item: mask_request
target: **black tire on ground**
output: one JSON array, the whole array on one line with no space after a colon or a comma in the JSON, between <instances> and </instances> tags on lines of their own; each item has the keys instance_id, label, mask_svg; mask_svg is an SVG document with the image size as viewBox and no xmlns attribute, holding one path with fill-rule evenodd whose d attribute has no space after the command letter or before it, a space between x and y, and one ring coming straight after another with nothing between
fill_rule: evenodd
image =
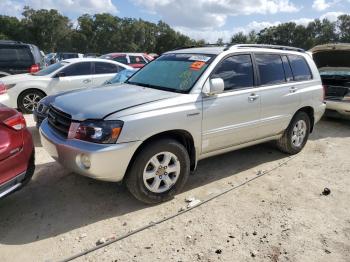
<instances>
[{"instance_id":1,"label":"black tire on ground","mask_svg":"<svg viewBox=\"0 0 350 262\"><path fill-rule=\"evenodd\" d=\"M33 113L33 112L36 107L38 102L43 98L45 97L45 94L42 92L38 90L34 89L29 89L31 90L27 90L21 93L18 98L18 108L22 111L20 112L28 114ZM32 100L33 102L32 104L28 101ZM30 100L27 99L29 98Z\"/></svg>"},{"instance_id":2,"label":"black tire on ground","mask_svg":"<svg viewBox=\"0 0 350 262\"><path fill-rule=\"evenodd\" d=\"M35 169L35 151L33 148L33 151L28 163L28 165L25 178L24 179L22 182L22 186L20 187L26 186L24 185L28 184L32 177L34 173Z\"/></svg>"},{"instance_id":3,"label":"black tire on ground","mask_svg":"<svg viewBox=\"0 0 350 262\"><path fill-rule=\"evenodd\" d=\"M126 185L128 189L136 199L148 204L154 204L166 201L170 199L184 187L190 173L190 161L188 152L184 146L175 140L171 139L159 139L161 140L146 144L136 156L130 167L126 176ZM161 152L169 152L175 155L180 165L180 172L176 182L167 191L160 193L155 193L149 190L146 186L143 179L143 174L147 164L151 158Z\"/></svg>"},{"instance_id":4,"label":"black tire on ground","mask_svg":"<svg viewBox=\"0 0 350 262\"><path fill-rule=\"evenodd\" d=\"M310 119L307 113L301 111L296 113L296 114L291 121L288 127L285 131L283 135L276 143L278 148L283 152L289 154L296 154L300 152L304 147L308 139L310 132ZM297 145L293 144L293 138L292 140L293 134L294 136L293 130L299 121L303 121L306 125L306 129L305 136L303 141L300 145L296 146Z\"/></svg>"}]
</instances>

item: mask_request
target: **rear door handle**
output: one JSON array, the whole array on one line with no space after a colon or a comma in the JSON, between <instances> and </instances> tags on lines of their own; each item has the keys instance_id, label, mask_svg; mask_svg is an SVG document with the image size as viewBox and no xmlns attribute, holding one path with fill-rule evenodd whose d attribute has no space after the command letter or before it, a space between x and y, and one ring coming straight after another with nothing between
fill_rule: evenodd
<instances>
[{"instance_id":1,"label":"rear door handle","mask_svg":"<svg viewBox=\"0 0 350 262\"><path fill-rule=\"evenodd\" d=\"M82 82L86 84L91 82L91 80L90 79L89 79L82 80L84 81Z\"/></svg>"},{"instance_id":2,"label":"rear door handle","mask_svg":"<svg viewBox=\"0 0 350 262\"><path fill-rule=\"evenodd\" d=\"M255 94L256 93L252 93L248 98L248 99L249 102L253 102L257 100L260 96Z\"/></svg>"},{"instance_id":3,"label":"rear door handle","mask_svg":"<svg viewBox=\"0 0 350 262\"><path fill-rule=\"evenodd\" d=\"M296 87L291 87L290 89L290 93L294 93L299 89Z\"/></svg>"}]
</instances>

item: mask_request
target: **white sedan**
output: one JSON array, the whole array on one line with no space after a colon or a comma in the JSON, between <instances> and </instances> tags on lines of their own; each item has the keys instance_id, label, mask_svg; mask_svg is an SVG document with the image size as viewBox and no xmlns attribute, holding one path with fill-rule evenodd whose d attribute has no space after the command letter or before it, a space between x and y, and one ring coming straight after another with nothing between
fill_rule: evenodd
<instances>
[{"instance_id":1,"label":"white sedan","mask_svg":"<svg viewBox=\"0 0 350 262\"><path fill-rule=\"evenodd\" d=\"M12 108L19 108L23 113L32 113L40 100L46 96L66 91L90 87L102 85L105 81L110 79L117 73L125 69L132 69L131 67L118 62L109 60L92 58L78 58L74 59L67 59L52 65L34 74L25 74L13 75L1 78L0 87L0 102Z\"/></svg>"}]
</instances>

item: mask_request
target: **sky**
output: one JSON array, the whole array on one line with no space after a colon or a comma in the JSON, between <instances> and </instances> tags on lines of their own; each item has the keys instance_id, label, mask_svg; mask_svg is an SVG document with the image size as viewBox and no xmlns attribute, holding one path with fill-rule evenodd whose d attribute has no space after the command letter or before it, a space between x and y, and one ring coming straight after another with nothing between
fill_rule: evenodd
<instances>
[{"instance_id":1,"label":"sky","mask_svg":"<svg viewBox=\"0 0 350 262\"><path fill-rule=\"evenodd\" d=\"M299 24L306 24L316 18L327 18L333 22L341 14L350 14L350 0L229 0L108 0L0 0L0 14L20 17L24 6L27 5L35 9L45 8L48 9L52 8L58 10L64 15L68 16L73 22L76 21L77 17L84 13L92 14L106 12L121 17L125 17L140 18L147 21L156 22L161 20L167 23L176 30L189 36L197 40L202 39L214 43L219 38L223 38L227 42L234 33L241 32L247 33L252 30L258 31L268 26L278 25L280 23L293 21Z\"/></svg>"}]
</instances>

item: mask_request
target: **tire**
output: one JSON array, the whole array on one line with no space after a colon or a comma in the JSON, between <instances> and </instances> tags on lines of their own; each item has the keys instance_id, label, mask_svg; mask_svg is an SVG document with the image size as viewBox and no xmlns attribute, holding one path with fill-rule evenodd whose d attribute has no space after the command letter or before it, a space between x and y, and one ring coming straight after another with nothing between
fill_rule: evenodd
<instances>
[{"instance_id":1,"label":"tire","mask_svg":"<svg viewBox=\"0 0 350 262\"><path fill-rule=\"evenodd\" d=\"M162 139L155 142L146 144L141 151L137 154L128 171L126 178L126 186L133 196L140 201L149 204L154 204L163 202L169 200L182 189L187 180L190 173L190 161L188 152L183 145L172 139Z\"/></svg>"},{"instance_id":2,"label":"tire","mask_svg":"<svg viewBox=\"0 0 350 262\"><path fill-rule=\"evenodd\" d=\"M26 170L26 175L22 182L22 187L28 184L30 181L34 173L35 169L35 151L33 147L33 151L28 163L27 172Z\"/></svg>"},{"instance_id":3,"label":"tire","mask_svg":"<svg viewBox=\"0 0 350 262\"><path fill-rule=\"evenodd\" d=\"M310 119L308 115L304 112L300 111L294 116L288 127L285 131L283 135L277 142L277 146L282 152L293 155L299 153L304 147L309 137L310 131ZM305 125L302 127L300 126Z\"/></svg>"},{"instance_id":4,"label":"tire","mask_svg":"<svg viewBox=\"0 0 350 262\"><path fill-rule=\"evenodd\" d=\"M18 106L21 111L22 112L28 114L33 113L34 109L36 108L38 103L45 95L44 93L38 90L32 89L22 92L18 98Z\"/></svg>"}]
</instances>

